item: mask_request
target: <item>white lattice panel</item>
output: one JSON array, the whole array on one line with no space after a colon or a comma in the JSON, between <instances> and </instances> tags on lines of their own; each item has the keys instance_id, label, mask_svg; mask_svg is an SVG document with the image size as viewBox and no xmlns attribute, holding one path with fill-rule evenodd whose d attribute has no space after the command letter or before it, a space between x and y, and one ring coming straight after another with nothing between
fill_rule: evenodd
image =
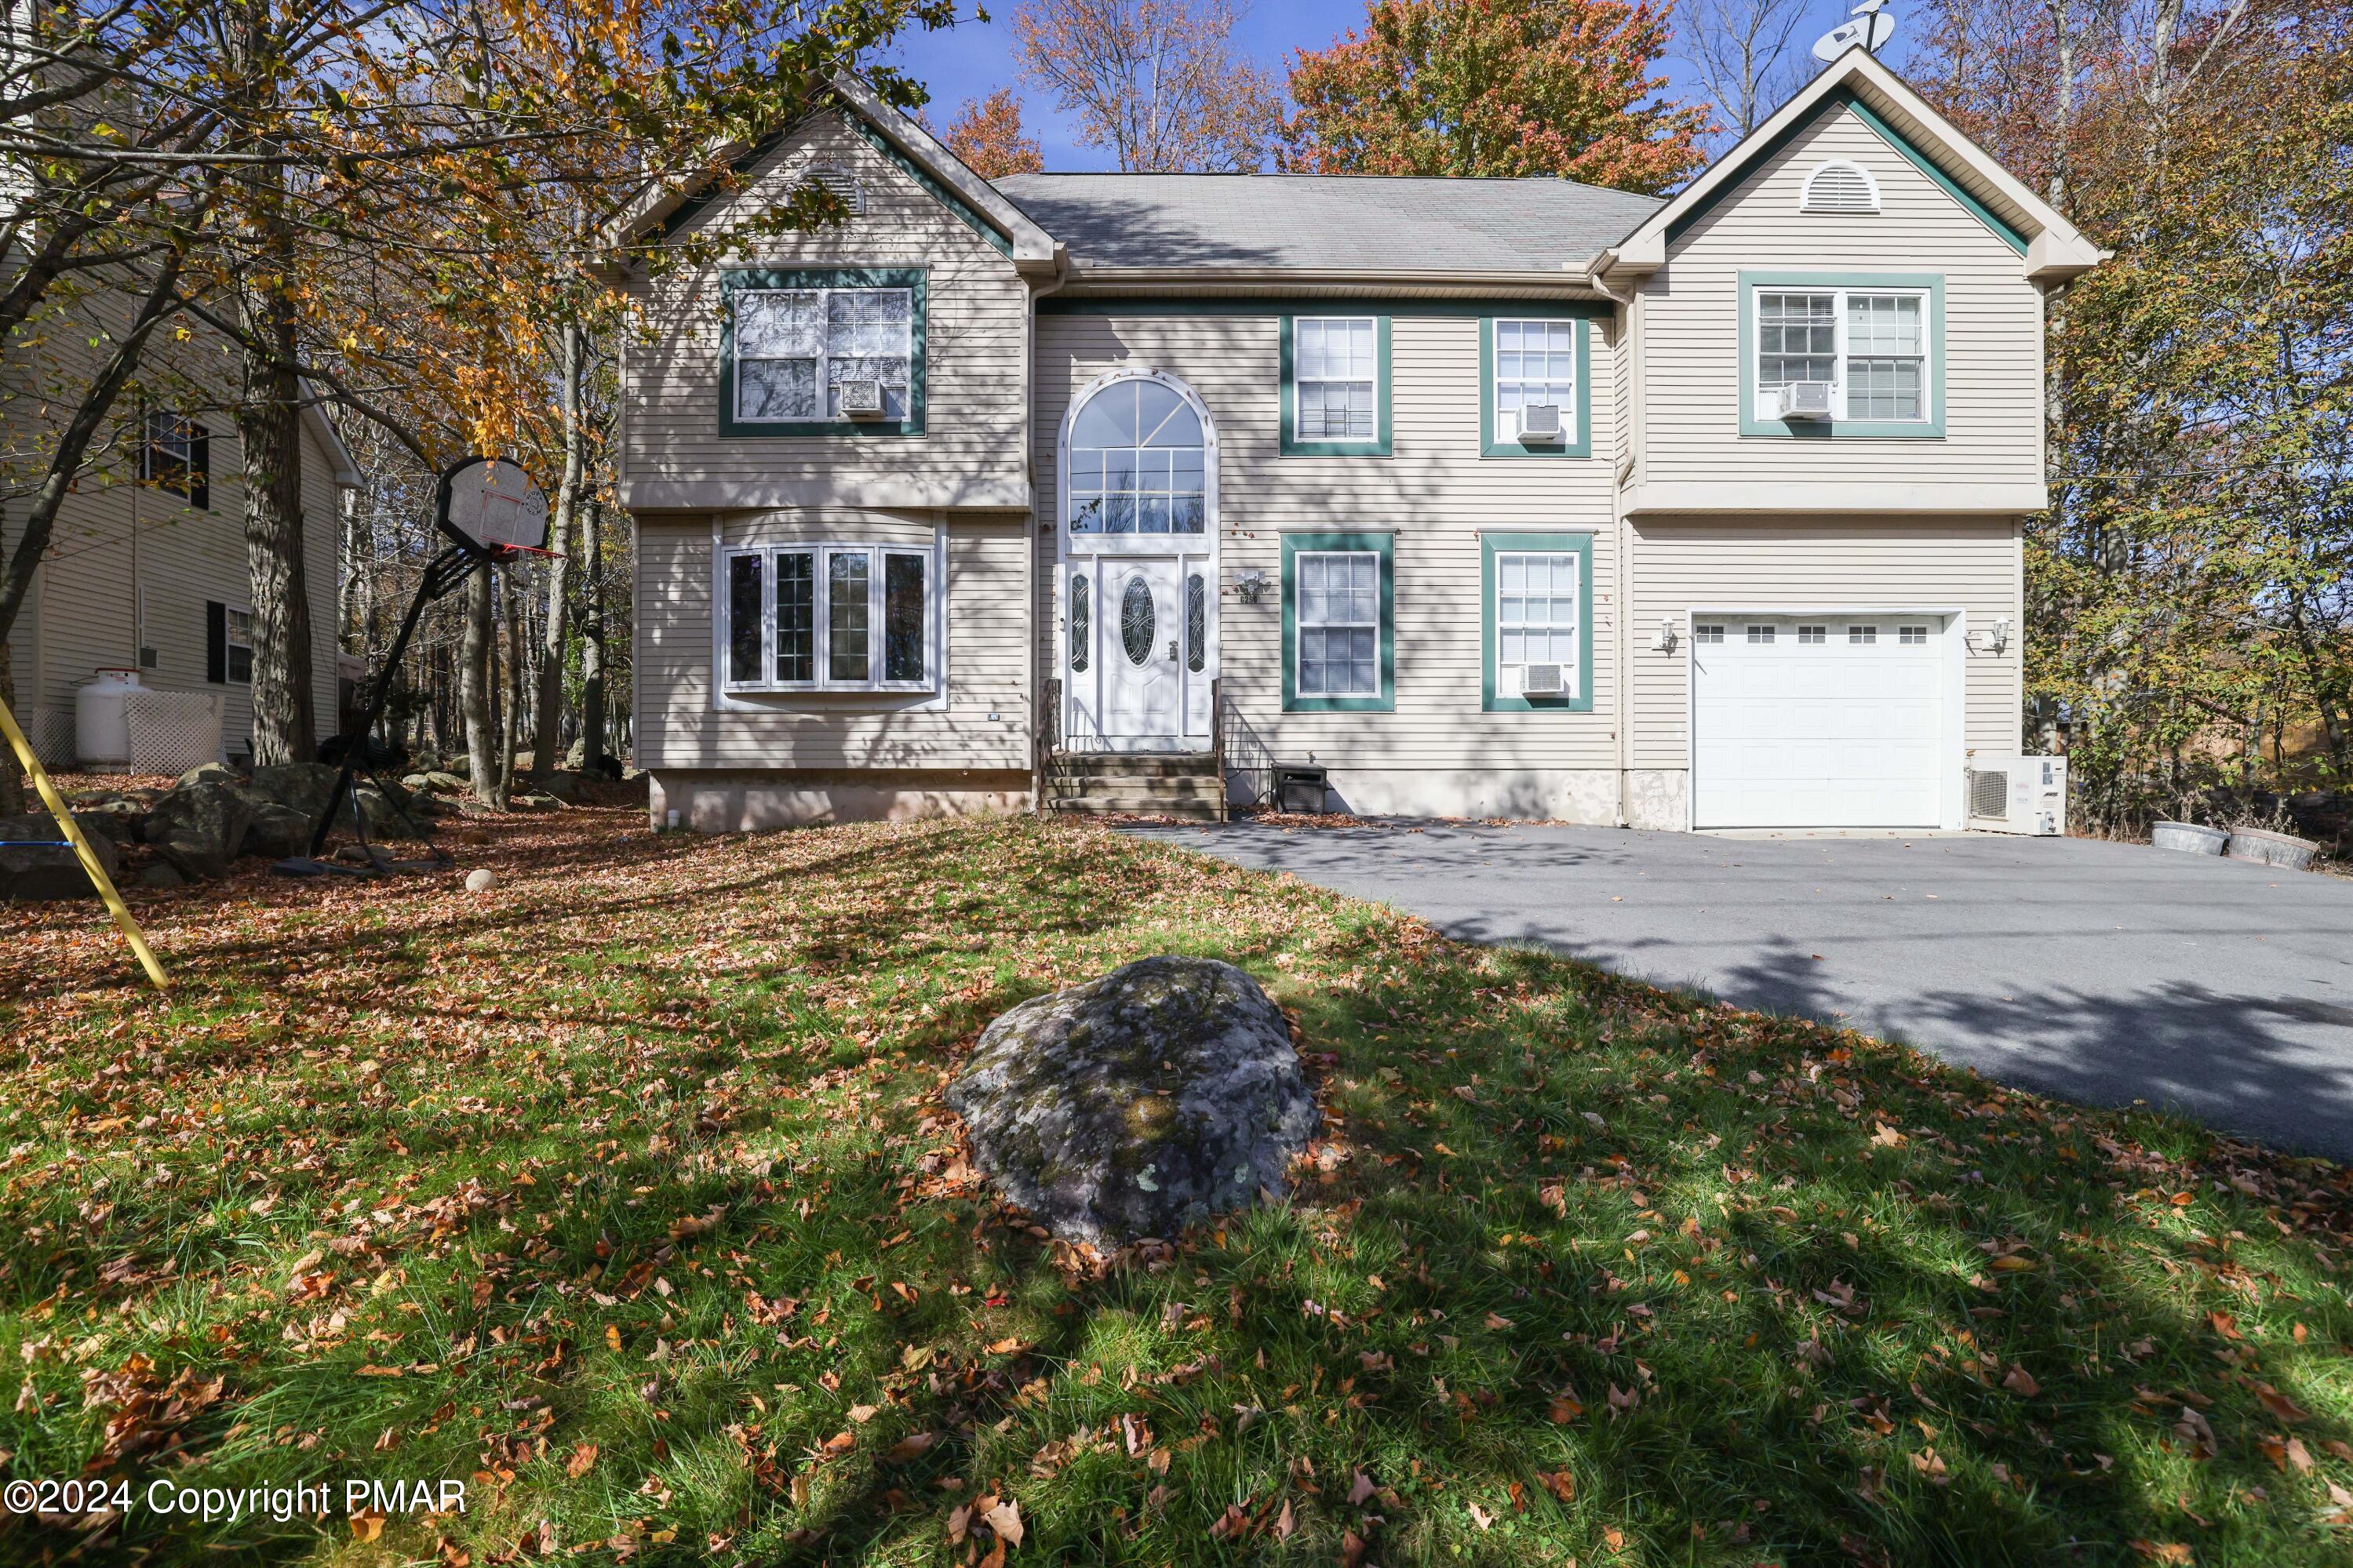
<instances>
[{"instance_id":1,"label":"white lattice panel","mask_svg":"<svg viewBox=\"0 0 2353 1568\"><path fill-rule=\"evenodd\" d=\"M223 700L219 694L207 692L170 692L141 689L128 695L127 707L132 773L142 774L178 774L204 763L225 762Z\"/></svg>"}]
</instances>

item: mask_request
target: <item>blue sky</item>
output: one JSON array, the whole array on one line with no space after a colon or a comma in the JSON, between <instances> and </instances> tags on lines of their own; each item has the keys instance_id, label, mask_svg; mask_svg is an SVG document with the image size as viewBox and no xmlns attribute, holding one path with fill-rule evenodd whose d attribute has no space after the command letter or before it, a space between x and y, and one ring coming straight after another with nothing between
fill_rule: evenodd
<instances>
[{"instance_id":1,"label":"blue sky","mask_svg":"<svg viewBox=\"0 0 2353 1568\"><path fill-rule=\"evenodd\" d=\"M1073 123L1018 81L1007 23L1014 0L990 0L991 22L967 21L949 31L912 37L892 54L894 62L925 83L933 97L932 121L943 125L965 98L980 98L999 86L1011 86L1023 98L1025 124L1040 143L1049 171L1084 171L1109 167L1105 154L1076 143ZM1359 24L1366 10L1362 0L1265 0L1246 13L1236 33L1242 48L1280 79L1291 52L1303 46L1324 47ZM1806 43L1843 19L1853 0L1811 0L1809 18L1799 30ZM1663 62L1673 96L1689 100L1704 97L1687 63L1671 58ZM1900 35L1887 53L1891 64L1901 65L1906 41Z\"/></svg>"}]
</instances>

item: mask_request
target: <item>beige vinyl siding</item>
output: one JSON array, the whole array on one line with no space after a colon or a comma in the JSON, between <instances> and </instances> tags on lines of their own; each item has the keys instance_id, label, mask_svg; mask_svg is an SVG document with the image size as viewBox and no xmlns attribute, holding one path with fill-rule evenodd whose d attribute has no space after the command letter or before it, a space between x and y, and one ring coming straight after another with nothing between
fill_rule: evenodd
<instances>
[{"instance_id":1,"label":"beige vinyl siding","mask_svg":"<svg viewBox=\"0 0 2353 1568\"><path fill-rule=\"evenodd\" d=\"M1669 249L1668 265L1642 282L1644 482L1897 482L1926 487L2042 482L2041 379L2042 303L2018 254L1849 110L1840 108L1755 169ZM1940 439L1799 439L1740 436L1738 275L1745 270L1942 274L1946 283L1945 436ZM1833 216L1799 211L1805 176L1830 157L1860 163L1879 184L1882 211Z\"/></svg>"},{"instance_id":2,"label":"beige vinyl siding","mask_svg":"<svg viewBox=\"0 0 2353 1568\"><path fill-rule=\"evenodd\" d=\"M216 410L198 415L210 432L210 510L190 508L171 492L132 482L138 458L136 437L126 435L116 473L89 476L62 506L51 548L37 573L36 596L12 640L19 710L49 763L70 763L76 692L101 668L137 668L141 630L135 610L143 593L145 644L159 655L156 666L140 670L142 685L164 691L216 691L225 698L224 736L228 755L243 755L253 733L250 687L208 683L206 602L248 607L252 596L243 526L245 498L239 445L230 416ZM336 730L335 663L343 504L330 458L306 426L302 433L305 567L311 626L311 675L316 731L322 739Z\"/></svg>"},{"instance_id":3,"label":"beige vinyl siding","mask_svg":"<svg viewBox=\"0 0 2353 1568\"><path fill-rule=\"evenodd\" d=\"M1058 521L1057 443L1071 398L1102 374L1124 368L1154 368L1186 381L1206 405L1219 429L1220 682L1240 720L1283 761L1392 770L1587 769L1614 766L1610 647L1615 622L1611 479L1620 443L1612 352L1599 321L1590 333L1593 456L1586 458L1482 458L1478 317L1418 316L1391 306L1393 457L1284 457L1278 452L1279 337L1275 313L1039 316L1034 455L1040 518ZM1283 713L1279 594L1245 605L1232 592L1236 575L1254 567L1279 580L1284 531L1396 531L1396 711ZM1482 713L1480 531L1590 532L1594 540L1592 712ZM1050 676L1062 669L1054 593L1057 534L1042 526L1036 535L1040 671Z\"/></svg>"},{"instance_id":4,"label":"beige vinyl siding","mask_svg":"<svg viewBox=\"0 0 2353 1568\"><path fill-rule=\"evenodd\" d=\"M1996 618L2010 617L2012 636L2002 654L1966 652L1964 668L1965 747L1995 752L2016 751L2021 735L2022 552L2016 522L1928 519L1894 520L1816 524L1657 521L1633 525L1632 768L1688 767L1688 649L1682 639L1671 653L1651 647L1660 622L1672 619L1687 640L1692 606L1791 610L1815 608L1963 610L1969 631L1989 632Z\"/></svg>"},{"instance_id":5,"label":"beige vinyl siding","mask_svg":"<svg viewBox=\"0 0 2353 1568\"><path fill-rule=\"evenodd\" d=\"M1022 653L1024 518L1019 515L915 514L836 508L815 511L731 516L721 524L726 544L832 540L931 544L944 519L946 614L943 658L946 699L908 694L781 694L759 697L756 710L713 707L713 542L710 519L639 519L637 552L636 731L638 765L653 770L853 769L1027 769L1030 763L1030 723Z\"/></svg>"},{"instance_id":6,"label":"beige vinyl siding","mask_svg":"<svg viewBox=\"0 0 2353 1568\"><path fill-rule=\"evenodd\" d=\"M626 503L637 510L839 504L876 506L1026 506L1021 463L1028 289L1008 258L834 113L816 116L761 162L741 194L715 202L681 226L681 237L736 230L765 204L784 200L810 167L823 163L854 172L863 186L864 212L840 226L802 236L751 237L722 264L681 269L651 280L634 273L628 289L643 314L644 334L630 334L624 350L622 447ZM722 267L921 267L926 270L926 435L720 437Z\"/></svg>"}]
</instances>

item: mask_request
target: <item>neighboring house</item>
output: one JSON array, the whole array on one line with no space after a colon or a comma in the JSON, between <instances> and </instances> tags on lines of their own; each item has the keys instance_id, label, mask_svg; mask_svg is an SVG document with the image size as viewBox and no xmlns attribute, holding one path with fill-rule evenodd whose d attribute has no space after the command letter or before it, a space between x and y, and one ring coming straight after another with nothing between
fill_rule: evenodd
<instances>
[{"instance_id":1,"label":"neighboring house","mask_svg":"<svg viewBox=\"0 0 2353 1568\"><path fill-rule=\"evenodd\" d=\"M671 192L616 238L717 237L811 178L847 195L855 216L815 235L744 238L717 265L616 268L651 329L625 353L621 499L637 521L636 735L657 822L719 831L803 821L1182 797L1170 783L1222 765L1218 794L1260 795L1278 763L1324 768L1334 805L1360 812L1555 818L1650 826L1962 826L1965 758L2020 747L2023 518L2043 506L2043 293L2103 257L1869 55L1854 51L1670 202L1551 180L1088 174L977 179L919 127L845 79L828 108L744 155L732 193Z\"/></svg>"},{"instance_id":2,"label":"neighboring house","mask_svg":"<svg viewBox=\"0 0 2353 1568\"><path fill-rule=\"evenodd\" d=\"M251 751L251 610L240 453L233 424L225 413L131 408L121 410L126 437L109 461L85 476L61 509L52 542L9 638L19 715L47 765L66 769L76 763L76 692L105 670L136 670L143 689L166 693L209 694L219 700L219 760L247 757ZM320 409L306 405L302 419L302 499L315 711L322 737L336 725L338 596L343 491L360 483L350 455ZM18 501L0 531L13 549L25 507ZM37 405L37 397L14 387L4 389L13 406ZM30 457L46 454L18 433Z\"/></svg>"}]
</instances>

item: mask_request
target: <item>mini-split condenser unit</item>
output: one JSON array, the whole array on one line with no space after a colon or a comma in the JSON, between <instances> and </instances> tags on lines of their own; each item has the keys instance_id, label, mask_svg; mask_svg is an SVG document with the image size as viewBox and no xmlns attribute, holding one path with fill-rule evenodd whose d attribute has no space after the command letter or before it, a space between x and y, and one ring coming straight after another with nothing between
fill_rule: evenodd
<instances>
[{"instance_id":1,"label":"mini-split condenser unit","mask_svg":"<svg viewBox=\"0 0 2353 1568\"><path fill-rule=\"evenodd\" d=\"M2065 833L2067 761L2060 756L1978 756L1971 758L1965 775L1968 811L1967 825L1969 829L2037 836L2056 836Z\"/></svg>"},{"instance_id":2,"label":"mini-split condenser unit","mask_svg":"<svg viewBox=\"0 0 2353 1568\"><path fill-rule=\"evenodd\" d=\"M1552 695L1562 695L1566 689L1564 667L1557 663L1529 664L1521 668L1520 696Z\"/></svg>"},{"instance_id":3,"label":"mini-split condenser unit","mask_svg":"<svg viewBox=\"0 0 2353 1568\"><path fill-rule=\"evenodd\" d=\"M851 380L839 383L838 386L840 410L844 416L851 417L876 417L882 413L881 384L872 380Z\"/></svg>"},{"instance_id":4,"label":"mini-split condenser unit","mask_svg":"<svg viewBox=\"0 0 2353 1568\"><path fill-rule=\"evenodd\" d=\"M1830 419L1832 416L1832 387L1831 383L1808 381L1785 384L1778 389L1776 410L1778 418L1810 420Z\"/></svg>"},{"instance_id":5,"label":"mini-split condenser unit","mask_svg":"<svg viewBox=\"0 0 2353 1568\"><path fill-rule=\"evenodd\" d=\"M1550 443L1562 441L1564 437L1564 426L1561 408L1558 405L1536 404L1524 406L1520 413L1520 438L1523 443Z\"/></svg>"}]
</instances>

